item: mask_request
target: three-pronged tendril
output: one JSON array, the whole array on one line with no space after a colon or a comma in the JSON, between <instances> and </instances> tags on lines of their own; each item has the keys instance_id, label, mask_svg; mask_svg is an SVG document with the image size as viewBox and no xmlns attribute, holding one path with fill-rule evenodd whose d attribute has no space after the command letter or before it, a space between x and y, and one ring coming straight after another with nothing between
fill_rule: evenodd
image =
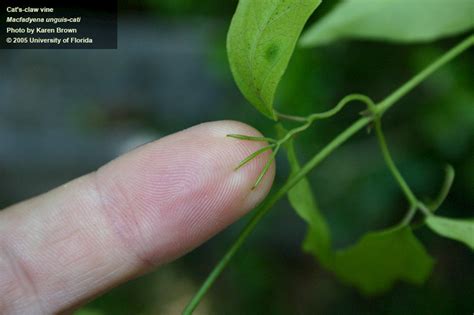
<instances>
[{"instance_id":1,"label":"three-pronged tendril","mask_svg":"<svg viewBox=\"0 0 474 315\"><path fill-rule=\"evenodd\" d=\"M304 124L289 131L285 136L280 139L275 139L267 137L257 137L238 134L230 134L226 136L232 138L247 141L266 142L269 144L254 152L241 161L235 169L236 171L260 155L270 150L273 150L269 158L260 173L251 189L256 189L268 171L281 147L293 137L309 128L315 121L332 117L338 113L349 103L355 101L359 101L365 103L367 106L367 111L362 111L360 115L367 116L373 115L374 117L379 114L374 102L367 96L360 94L350 94L342 99L338 104L331 109L327 111L319 113L314 113L304 117L276 113L279 118L299 122L304 122Z\"/></svg>"}]
</instances>

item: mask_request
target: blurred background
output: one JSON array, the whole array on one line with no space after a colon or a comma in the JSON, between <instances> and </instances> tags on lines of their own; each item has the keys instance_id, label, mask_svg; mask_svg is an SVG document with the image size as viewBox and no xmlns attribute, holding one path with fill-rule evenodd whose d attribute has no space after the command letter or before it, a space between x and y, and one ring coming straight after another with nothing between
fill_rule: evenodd
<instances>
[{"instance_id":1,"label":"blurred background","mask_svg":"<svg viewBox=\"0 0 474 315\"><path fill-rule=\"evenodd\" d=\"M0 208L33 196L93 170L117 156L143 143L205 121L231 119L248 123L270 136L275 135L272 124L246 103L233 82L225 51L226 31L238 1L145 0L124 0L119 3L118 50L1 50L0 56ZM308 255L301 252L300 244L305 234L305 226L285 201L281 201L264 220L210 292L195 314L471 314L474 310L474 255L462 244L437 237L424 228L415 231L437 262L431 277L422 288L400 283L385 295L369 298L342 284ZM387 138L396 162L416 193L427 200L435 196L442 182L444 165L453 164L457 174L451 193L439 212L452 217L472 217L474 208L474 55L469 51L440 70L388 112L384 120ZM347 93L360 92L380 100L460 40L460 36L424 45L397 45L362 41L340 43L316 49L298 49L280 86L276 102L280 112L303 115L328 109ZM373 134L360 133L336 152L311 174L310 179L318 202L330 225L336 248L353 244L365 231L383 228L398 222L405 213L406 201L385 166ZM182 259L137 280L129 282L87 305L83 314L178 314L237 235L245 222L245 218ZM298 156L303 163L355 119L362 108L355 104L333 119L320 122L297 140ZM278 160L276 187L287 178L288 168L283 158ZM337 2L326 1L311 20L317 20Z\"/></svg>"}]
</instances>

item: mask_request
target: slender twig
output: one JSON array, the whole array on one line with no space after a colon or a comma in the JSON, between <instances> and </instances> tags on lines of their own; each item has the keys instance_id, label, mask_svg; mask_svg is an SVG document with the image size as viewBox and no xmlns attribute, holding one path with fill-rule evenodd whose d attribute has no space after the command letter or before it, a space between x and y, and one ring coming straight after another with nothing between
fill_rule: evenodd
<instances>
[{"instance_id":1,"label":"slender twig","mask_svg":"<svg viewBox=\"0 0 474 315\"><path fill-rule=\"evenodd\" d=\"M420 210L426 217L433 216L433 214L424 203L420 202L417 204L417 208L420 209Z\"/></svg>"},{"instance_id":2,"label":"slender twig","mask_svg":"<svg viewBox=\"0 0 474 315\"><path fill-rule=\"evenodd\" d=\"M413 219L417 211L417 206L412 204L402 220L399 224L399 226L407 226Z\"/></svg>"},{"instance_id":3,"label":"slender twig","mask_svg":"<svg viewBox=\"0 0 474 315\"><path fill-rule=\"evenodd\" d=\"M435 200L429 205L429 209L433 212L435 212L442 204L446 198L451 188L452 184L454 180L455 174L454 168L450 165L447 165L445 169L445 178L442 186Z\"/></svg>"},{"instance_id":4,"label":"slender twig","mask_svg":"<svg viewBox=\"0 0 474 315\"><path fill-rule=\"evenodd\" d=\"M238 134L228 134L227 137L233 138L241 140L253 141L260 142L264 142L275 143L278 141L274 139L266 137L257 137L244 135Z\"/></svg>"},{"instance_id":5,"label":"slender twig","mask_svg":"<svg viewBox=\"0 0 474 315\"><path fill-rule=\"evenodd\" d=\"M190 302L183 311L184 315L191 315L206 293L219 276L236 253L260 221L268 212L275 203L280 199L315 167L341 145L359 131L373 121L373 116L366 116L359 119L338 135L298 171L295 175L290 177L288 180L278 191L267 198L256 208L254 215L244 228L241 233L224 256L214 268ZM431 74L467 49L474 45L474 35L472 35L447 52L441 57L403 85L378 104L376 108L377 113L382 114L400 99L414 88ZM428 210L422 205L416 205L421 207L422 211Z\"/></svg>"},{"instance_id":6,"label":"slender twig","mask_svg":"<svg viewBox=\"0 0 474 315\"><path fill-rule=\"evenodd\" d=\"M327 111L319 113L315 113L305 117L291 116L293 117L298 117L299 121L305 122L305 124L291 130L281 139L278 142L281 146L296 135L306 130L317 120L329 118L335 115L339 112L349 103L355 101L360 101L368 105L373 111L377 110L372 100L368 97L364 95L360 94L351 94L346 96L342 99L331 109ZM279 113L277 115L283 115ZM291 115L284 115L285 116L289 116Z\"/></svg>"},{"instance_id":7,"label":"slender twig","mask_svg":"<svg viewBox=\"0 0 474 315\"><path fill-rule=\"evenodd\" d=\"M474 45L474 34L472 34L444 54L438 59L423 70L387 97L381 102L380 101L379 106L380 113L383 113L391 107L395 103L400 99L411 91L415 87L422 82L429 76L434 72L447 63Z\"/></svg>"},{"instance_id":8,"label":"slender twig","mask_svg":"<svg viewBox=\"0 0 474 315\"><path fill-rule=\"evenodd\" d=\"M382 152L382 154L387 166L395 179L404 193L409 202L411 206L416 206L419 202L407 183L396 166L390 153L382 130L381 121L380 117L376 116L374 121L376 134L378 139L380 148Z\"/></svg>"},{"instance_id":9,"label":"slender twig","mask_svg":"<svg viewBox=\"0 0 474 315\"><path fill-rule=\"evenodd\" d=\"M319 113L315 113L308 116L308 120L312 122L313 122L319 119L329 118L329 117L333 116L343 109L348 103L355 101L359 101L364 103L369 106L373 106L372 110L376 110L375 105L371 99L367 96L362 94L350 94L341 99L335 107L325 112Z\"/></svg>"},{"instance_id":10,"label":"slender twig","mask_svg":"<svg viewBox=\"0 0 474 315\"><path fill-rule=\"evenodd\" d=\"M305 122L307 121L307 117L292 115L284 114L279 112L275 110L274 109L275 115L276 113L277 118L291 121L300 122Z\"/></svg>"}]
</instances>

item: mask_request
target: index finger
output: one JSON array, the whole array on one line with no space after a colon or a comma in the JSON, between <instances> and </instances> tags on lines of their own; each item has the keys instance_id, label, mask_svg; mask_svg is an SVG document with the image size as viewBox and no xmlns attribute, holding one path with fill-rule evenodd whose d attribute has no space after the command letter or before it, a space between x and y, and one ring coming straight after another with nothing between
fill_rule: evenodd
<instances>
[{"instance_id":1,"label":"index finger","mask_svg":"<svg viewBox=\"0 0 474 315\"><path fill-rule=\"evenodd\" d=\"M237 122L224 121L199 125L144 146L113 161L92 174L84 176L45 194L11 207L0 213L0 314L48 314L61 312L75 307L116 285L186 253L247 212L263 199L270 189L274 173L273 166L256 191L249 190L267 159L265 153L235 173L232 169L246 156L263 146L258 143L225 138L225 134L236 133L259 136L255 129Z\"/></svg>"}]
</instances>

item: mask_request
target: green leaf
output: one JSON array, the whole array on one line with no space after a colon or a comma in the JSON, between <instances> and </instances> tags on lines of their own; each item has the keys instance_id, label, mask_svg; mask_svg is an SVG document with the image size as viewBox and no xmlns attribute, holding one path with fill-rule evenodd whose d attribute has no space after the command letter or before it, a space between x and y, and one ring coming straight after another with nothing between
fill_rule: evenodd
<instances>
[{"instance_id":1,"label":"green leaf","mask_svg":"<svg viewBox=\"0 0 474 315\"><path fill-rule=\"evenodd\" d=\"M308 18L321 2L321 0L240 0L229 29L227 40L227 48L230 65L236 83L248 101L267 117L276 120L273 108L274 96L280 80L286 69L301 31Z\"/></svg>"},{"instance_id":2,"label":"green leaf","mask_svg":"<svg viewBox=\"0 0 474 315\"><path fill-rule=\"evenodd\" d=\"M440 235L466 244L468 246L474 251L474 219L467 220L446 218L438 216L428 216L426 220L426 224L435 232Z\"/></svg>"},{"instance_id":3,"label":"green leaf","mask_svg":"<svg viewBox=\"0 0 474 315\"><path fill-rule=\"evenodd\" d=\"M307 252L311 253L319 259L322 265L327 266L331 259L332 254L331 249L331 245L330 232L327 224L318 207L314 197L313 196L311 187L309 182L305 177L295 185L288 193L289 202L297 213L308 225L308 229L307 234L303 243L303 249ZM292 176L300 170L300 166L296 156L293 142L292 140L288 142L286 147L289 163L291 168Z\"/></svg>"},{"instance_id":4,"label":"green leaf","mask_svg":"<svg viewBox=\"0 0 474 315\"><path fill-rule=\"evenodd\" d=\"M338 276L342 280L359 288L364 294L369 295L386 291L391 288L397 280L403 280L410 283L417 284L422 284L427 278L431 272L433 264L433 260L427 253L424 247L415 237L409 227L397 227L391 229L369 233L362 237L354 246L336 252L331 268Z\"/></svg>"},{"instance_id":5,"label":"green leaf","mask_svg":"<svg viewBox=\"0 0 474 315\"><path fill-rule=\"evenodd\" d=\"M326 16L309 28L302 36L301 41L302 46L314 46L328 43L342 39L362 39L383 40L395 42L425 42L457 34L468 30L474 27L474 1L470 0L352 0L342 2L337 6Z\"/></svg>"}]
</instances>

